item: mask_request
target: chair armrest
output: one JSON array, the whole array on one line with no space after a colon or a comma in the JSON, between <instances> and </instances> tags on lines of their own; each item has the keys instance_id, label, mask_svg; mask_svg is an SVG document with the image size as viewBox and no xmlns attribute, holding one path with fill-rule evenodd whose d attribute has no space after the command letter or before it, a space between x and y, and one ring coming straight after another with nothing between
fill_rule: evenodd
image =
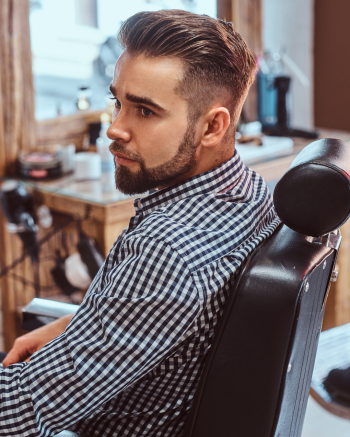
<instances>
[{"instance_id":1,"label":"chair armrest","mask_svg":"<svg viewBox=\"0 0 350 437\"><path fill-rule=\"evenodd\" d=\"M70 304L61 302L38 298L34 298L27 306L22 309L22 329L29 331L31 331L47 324L59 318L69 314L75 313L78 309L79 305Z\"/></svg>"}]
</instances>

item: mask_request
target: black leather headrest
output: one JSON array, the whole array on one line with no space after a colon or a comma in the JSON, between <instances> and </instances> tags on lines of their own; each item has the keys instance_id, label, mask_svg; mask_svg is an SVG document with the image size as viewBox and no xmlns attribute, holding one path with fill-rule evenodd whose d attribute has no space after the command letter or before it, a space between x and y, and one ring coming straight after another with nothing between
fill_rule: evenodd
<instances>
[{"instance_id":1,"label":"black leather headrest","mask_svg":"<svg viewBox=\"0 0 350 437\"><path fill-rule=\"evenodd\" d=\"M349 218L350 212L350 144L337 139L321 139L310 144L303 149L293 161L290 168L279 181L274 192L274 202L276 211L283 223L293 230L303 234L316 237L324 235L340 227Z\"/></svg>"}]
</instances>

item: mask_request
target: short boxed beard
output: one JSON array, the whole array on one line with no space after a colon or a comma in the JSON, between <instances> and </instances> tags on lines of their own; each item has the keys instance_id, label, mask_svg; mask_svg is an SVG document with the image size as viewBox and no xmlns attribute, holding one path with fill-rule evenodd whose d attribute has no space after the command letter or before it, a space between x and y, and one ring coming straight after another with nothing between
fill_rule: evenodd
<instances>
[{"instance_id":1,"label":"short boxed beard","mask_svg":"<svg viewBox=\"0 0 350 437\"><path fill-rule=\"evenodd\" d=\"M196 163L196 154L197 146L194 142L195 132L195 127L190 124L179 147L176 155L169 161L155 168L147 169L143 162L139 162L140 170L136 173L131 172L127 167L120 165L116 165L115 176L116 186L122 193L130 195L141 194L158 187L166 185L172 185L172 181L175 181L177 177L191 170Z\"/></svg>"}]
</instances>

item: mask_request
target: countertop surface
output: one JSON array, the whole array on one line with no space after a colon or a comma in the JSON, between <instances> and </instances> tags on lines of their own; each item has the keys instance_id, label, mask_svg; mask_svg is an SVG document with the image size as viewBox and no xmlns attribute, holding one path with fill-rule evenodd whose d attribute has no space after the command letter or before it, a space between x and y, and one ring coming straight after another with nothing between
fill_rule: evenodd
<instances>
[{"instance_id":1,"label":"countertop surface","mask_svg":"<svg viewBox=\"0 0 350 437\"><path fill-rule=\"evenodd\" d=\"M296 155L307 145L313 141L299 138L292 138L264 137L262 146L246 145L238 145L237 149L241 156L244 163L256 170L267 180L278 180L279 178L289 166ZM27 186L36 190L92 203L104 206L112 204L119 201L132 198L114 189L107 192L104 191L100 180L88 180L78 181L74 179L74 175L72 174L54 180L48 181L23 181ZM320 129L321 134L319 138L338 138L344 141L350 142L350 133L331 130ZM284 170L280 175L283 166Z\"/></svg>"}]
</instances>

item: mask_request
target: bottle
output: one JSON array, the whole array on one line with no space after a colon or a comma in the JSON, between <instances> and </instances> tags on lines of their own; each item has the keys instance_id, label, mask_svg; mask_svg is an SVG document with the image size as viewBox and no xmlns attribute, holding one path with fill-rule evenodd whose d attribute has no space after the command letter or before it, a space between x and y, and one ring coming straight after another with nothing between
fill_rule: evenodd
<instances>
[{"instance_id":1,"label":"bottle","mask_svg":"<svg viewBox=\"0 0 350 437\"><path fill-rule=\"evenodd\" d=\"M101 122L101 129L99 135L96 141L97 150L101 157L101 179L102 191L107 192L115 190L115 171L114 158L109 150L109 146L111 141L107 136L107 131L110 125L110 115L107 113L102 113L100 118Z\"/></svg>"},{"instance_id":2,"label":"bottle","mask_svg":"<svg viewBox=\"0 0 350 437\"><path fill-rule=\"evenodd\" d=\"M77 109L80 111L84 111L89 109L91 104L90 100L92 95L91 89L86 86L82 86L84 87L80 87L78 92L77 99Z\"/></svg>"},{"instance_id":3,"label":"bottle","mask_svg":"<svg viewBox=\"0 0 350 437\"><path fill-rule=\"evenodd\" d=\"M271 127L277 125L277 90L275 86L275 78L283 75L283 68L281 55L277 53L272 54L267 51L263 56L258 59L259 69L257 76L257 104L258 120L265 126Z\"/></svg>"}]
</instances>

